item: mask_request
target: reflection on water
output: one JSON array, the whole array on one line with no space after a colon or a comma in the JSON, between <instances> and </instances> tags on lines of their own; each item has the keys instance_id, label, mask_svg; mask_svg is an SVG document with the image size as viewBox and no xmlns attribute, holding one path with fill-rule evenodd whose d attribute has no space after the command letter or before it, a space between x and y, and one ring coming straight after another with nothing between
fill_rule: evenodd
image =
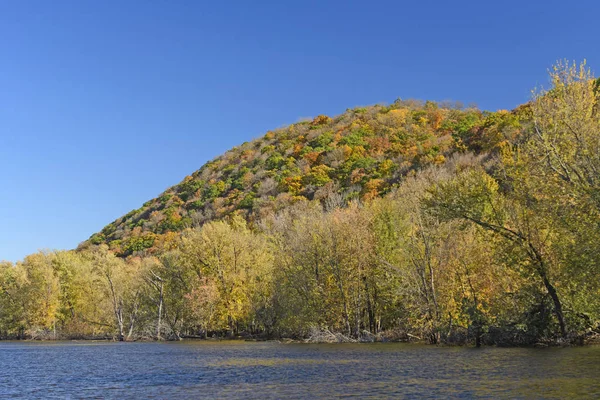
<instances>
[{"instance_id":1,"label":"reflection on water","mask_svg":"<svg viewBox=\"0 0 600 400\"><path fill-rule=\"evenodd\" d=\"M126 343L80 342L37 343L0 342L0 398L186 398L195 397L294 398L348 396L379 398L385 397L462 398L600 398L600 347L553 349L451 348L402 344L314 345L234 342L193 342L177 343Z\"/></svg>"}]
</instances>

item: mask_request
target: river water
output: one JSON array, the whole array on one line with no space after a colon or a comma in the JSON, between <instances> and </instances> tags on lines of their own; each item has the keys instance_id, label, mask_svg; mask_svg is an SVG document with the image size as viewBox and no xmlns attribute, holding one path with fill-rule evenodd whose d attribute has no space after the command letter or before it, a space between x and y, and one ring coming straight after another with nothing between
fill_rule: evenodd
<instances>
[{"instance_id":1,"label":"river water","mask_svg":"<svg viewBox=\"0 0 600 400\"><path fill-rule=\"evenodd\" d=\"M441 347L407 344L355 344L323 345L235 342L186 341L177 343L42 342L0 342L0 398L146 398L165 399L188 398L269 398L280 399L329 397L394 398L600 398L600 347L530 349L518 348L489 348Z\"/></svg>"}]
</instances>

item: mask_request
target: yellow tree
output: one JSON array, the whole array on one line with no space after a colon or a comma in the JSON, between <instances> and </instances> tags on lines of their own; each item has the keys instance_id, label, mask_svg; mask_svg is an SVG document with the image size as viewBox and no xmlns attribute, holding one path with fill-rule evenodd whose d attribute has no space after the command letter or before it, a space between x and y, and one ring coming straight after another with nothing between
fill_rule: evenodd
<instances>
[{"instance_id":1,"label":"yellow tree","mask_svg":"<svg viewBox=\"0 0 600 400\"><path fill-rule=\"evenodd\" d=\"M470 169L447 181L438 184L431 189L431 197L425 202L434 214L446 220L461 219L477 225L516 245L515 249L523 254L524 260L519 265L537 276L552 300L562 336L566 338L567 328L561 299L556 287L557 270L556 255L553 250L553 244L559 237L559 229L555 221L540 207L534 207L535 202L528 201L527 197L518 192L503 194L499 189L498 182L481 169Z\"/></svg>"},{"instance_id":2,"label":"yellow tree","mask_svg":"<svg viewBox=\"0 0 600 400\"><path fill-rule=\"evenodd\" d=\"M111 310L114 318L114 325L117 331L117 336L118 340L123 341L130 338L134 330L134 326L138 316L141 298L142 280L139 271L139 264L135 263L126 264L124 260L117 257L109 251L107 245L100 245L92 250L88 255L93 266L93 271L96 278L101 285L105 296L104 307Z\"/></svg>"},{"instance_id":3,"label":"yellow tree","mask_svg":"<svg viewBox=\"0 0 600 400\"><path fill-rule=\"evenodd\" d=\"M21 265L26 274L27 284L23 287L25 298L27 321L31 334L43 333L51 330L55 333L58 311L60 303L60 282L53 269L51 253L38 252L28 256L24 260Z\"/></svg>"},{"instance_id":4,"label":"yellow tree","mask_svg":"<svg viewBox=\"0 0 600 400\"><path fill-rule=\"evenodd\" d=\"M27 308L26 295L27 277L24 268L20 265L14 265L8 262L0 262L0 338L23 338L28 325L26 312Z\"/></svg>"},{"instance_id":5,"label":"yellow tree","mask_svg":"<svg viewBox=\"0 0 600 400\"><path fill-rule=\"evenodd\" d=\"M542 179L560 180L564 186L568 186L570 191L576 191L583 195L591 197L600 209L600 93L597 89L597 82L585 62L579 64L561 60L549 72L552 87L548 90L538 90L535 94L530 108L533 121L533 126L529 140L520 147L520 155L527 164L532 174Z\"/></svg>"},{"instance_id":6,"label":"yellow tree","mask_svg":"<svg viewBox=\"0 0 600 400\"><path fill-rule=\"evenodd\" d=\"M58 312L58 318L61 324L61 334L66 337L93 336L105 333L108 323L105 317L106 313L99 307L104 297L101 288L94 279L92 264L84 253L73 251L58 251L53 254L52 261L54 272L60 283L60 306Z\"/></svg>"},{"instance_id":7,"label":"yellow tree","mask_svg":"<svg viewBox=\"0 0 600 400\"><path fill-rule=\"evenodd\" d=\"M258 308L265 306L269 296L268 289L268 280L271 275L273 259L265 238L253 232L246 226L246 222L240 216L234 216L229 223L222 221L208 223L199 230L190 231L182 238L182 248L183 256L187 263L195 268L199 277L213 280L216 284L221 302L222 319L232 335L242 325L251 328Z\"/></svg>"}]
</instances>

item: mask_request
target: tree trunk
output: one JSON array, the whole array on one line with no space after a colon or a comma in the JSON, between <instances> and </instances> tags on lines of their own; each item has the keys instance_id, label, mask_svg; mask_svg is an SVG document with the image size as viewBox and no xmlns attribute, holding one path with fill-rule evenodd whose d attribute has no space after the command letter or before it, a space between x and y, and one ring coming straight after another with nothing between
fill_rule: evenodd
<instances>
[{"instance_id":1,"label":"tree trunk","mask_svg":"<svg viewBox=\"0 0 600 400\"><path fill-rule=\"evenodd\" d=\"M122 309L120 305L116 316L117 318L119 332L118 339L120 341L124 341L125 337L124 332L124 326L123 322Z\"/></svg>"},{"instance_id":2,"label":"tree trunk","mask_svg":"<svg viewBox=\"0 0 600 400\"><path fill-rule=\"evenodd\" d=\"M164 295L163 286L163 282L161 278L160 283L159 297L158 308L157 323L156 332L156 336L157 340L161 341L161 329L162 317L163 299Z\"/></svg>"},{"instance_id":3,"label":"tree trunk","mask_svg":"<svg viewBox=\"0 0 600 400\"><path fill-rule=\"evenodd\" d=\"M567 330L562 309L562 305L555 288L550 282L542 266L541 265L539 272L545 287L548 293L552 299L554 306L554 311L557 317L561 331L562 338L567 338Z\"/></svg>"},{"instance_id":4,"label":"tree trunk","mask_svg":"<svg viewBox=\"0 0 600 400\"><path fill-rule=\"evenodd\" d=\"M124 341L125 337L124 333L123 318L123 308L122 299L118 298L114 286L111 274L107 272L105 274L107 278L112 297L113 308L119 332L118 337L118 341Z\"/></svg>"},{"instance_id":5,"label":"tree trunk","mask_svg":"<svg viewBox=\"0 0 600 400\"><path fill-rule=\"evenodd\" d=\"M372 333L376 334L376 327L374 313L371 300L371 296L369 290L369 286L367 282L366 277L364 280L365 290L366 302L368 321L369 319L369 331Z\"/></svg>"},{"instance_id":6,"label":"tree trunk","mask_svg":"<svg viewBox=\"0 0 600 400\"><path fill-rule=\"evenodd\" d=\"M546 270L546 266L543 259L541 255L533 245L529 242L529 247L535 258L537 260L538 266L537 270L548 293L552 299L554 306L554 311L557 317L559 324L562 338L567 338L567 328L562 309L562 305L557 292L555 288L551 283L548 278Z\"/></svg>"},{"instance_id":7,"label":"tree trunk","mask_svg":"<svg viewBox=\"0 0 600 400\"><path fill-rule=\"evenodd\" d=\"M157 274L154 271L150 270L151 277L147 278L147 281L157 290L158 294L158 299L156 300L157 308L156 338L158 341L162 340L161 333L162 317L163 313L164 295L164 280Z\"/></svg>"},{"instance_id":8,"label":"tree trunk","mask_svg":"<svg viewBox=\"0 0 600 400\"><path fill-rule=\"evenodd\" d=\"M136 320L137 320L137 317L139 309L139 291L135 296L133 307L133 309L130 316L129 331L128 330L127 340L129 340L132 338Z\"/></svg>"}]
</instances>

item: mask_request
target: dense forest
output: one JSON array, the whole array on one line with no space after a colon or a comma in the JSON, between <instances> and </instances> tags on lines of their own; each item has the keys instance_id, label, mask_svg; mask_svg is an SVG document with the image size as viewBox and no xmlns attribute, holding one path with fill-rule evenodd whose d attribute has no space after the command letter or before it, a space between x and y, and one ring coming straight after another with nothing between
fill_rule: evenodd
<instances>
[{"instance_id":1,"label":"dense forest","mask_svg":"<svg viewBox=\"0 0 600 400\"><path fill-rule=\"evenodd\" d=\"M393 104L350 109L338 117L321 116L276 130L233 149L210 162L177 185L114 222L72 251L37 252L16 263L0 262L0 338L51 338L178 339L184 337L248 337L326 340L419 340L434 343L509 345L544 343L581 343L600 336L600 86L584 63L561 62L550 70L551 88L536 90L530 102L511 111L487 112L458 104L397 100Z\"/></svg>"}]
</instances>

